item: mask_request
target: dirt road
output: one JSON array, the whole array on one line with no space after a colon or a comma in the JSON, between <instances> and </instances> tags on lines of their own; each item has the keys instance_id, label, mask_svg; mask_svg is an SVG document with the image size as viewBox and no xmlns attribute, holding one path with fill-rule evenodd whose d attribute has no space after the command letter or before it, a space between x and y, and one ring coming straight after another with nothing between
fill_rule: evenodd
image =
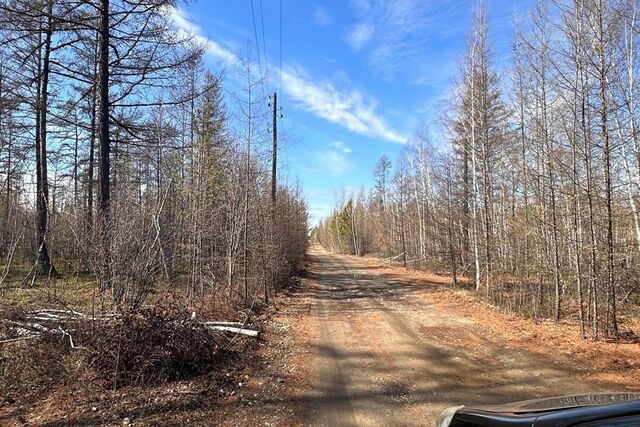
<instances>
[{"instance_id":1,"label":"dirt road","mask_svg":"<svg viewBox=\"0 0 640 427\"><path fill-rule=\"evenodd\" d=\"M330 254L318 247L312 247L309 270L295 300L296 308L291 319L299 329L294 355L297 359L299 383L291 392L287 402L300 407L302 423L310 425L379 426L432 425L437 415L444 407L461 404L496 403L549 395L593 391L594 386L585 384L570 373L554 367L547 361L521 350L510 348L497 337L489 335L469 319L452 310L432 309L436 292L430 298L423 283L416 283L402 276L380 273L376 267L353 258Z\"/></svg>"}]
</instances>

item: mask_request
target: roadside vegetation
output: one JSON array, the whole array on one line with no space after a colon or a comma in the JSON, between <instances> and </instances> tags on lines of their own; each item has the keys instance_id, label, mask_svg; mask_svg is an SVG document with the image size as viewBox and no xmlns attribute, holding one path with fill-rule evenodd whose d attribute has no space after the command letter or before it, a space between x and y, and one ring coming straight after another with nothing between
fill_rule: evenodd
<instances>
[{"instance_id":1,"label":"roadside vegetation","mask_svg":"<svg viewBox=\"0 0 640 427\"><path fill-rule=\"evenodd\" d=\"M262 75L248 52L245 58L232 58L225 73L213 74L203 63L207 40L174 28L175 2L167 0L133 2L121 0L1 0L0 5L0 403L0 420L19 420L31 405L70 395L85 402L126 387L154 386L210 373L214 378L245 351L252 352L256 344L247 343L259 334L259 318L278 289L288 284L303 260L307 245L307 206L297 185L277 176L275 129Z\"/></svg>"}]
</instances>

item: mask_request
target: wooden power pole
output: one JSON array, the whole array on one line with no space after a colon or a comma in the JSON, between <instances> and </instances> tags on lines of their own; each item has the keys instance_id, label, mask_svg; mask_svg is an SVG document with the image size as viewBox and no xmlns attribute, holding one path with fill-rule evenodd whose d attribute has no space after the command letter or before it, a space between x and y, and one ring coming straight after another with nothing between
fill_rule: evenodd
<instances>
[{"instance_id":1,"label":"wooden power pole","mask_svg":"<svg viewBox=\"0 0 640 427\"><path fill-rule=\"evenodd\" d=\"M273 113L273 135L272 158L272 170L271 193L272 215L275 219L276 191L277 165L277 92L274 92Z\"/></svg>"},{"instance_id":2,"label":"wooden power pole","mask_svg":"<svg viewBox=\"0 0 640 427\"><path fill-rule=\"evenodd\" d=\"M277 92L274 92L273 107L273 137L272 154L271 199L271 215L272 219L271 228L271 238L272 244L275 243L275 238L276 234L275 229L276 212L277 168ZM267 285L265 280L264 289L264 300L265 304L268 304L269 300ZM275 286L276 276L272 270L271 278Z\"/></svg>"}]
</instances>

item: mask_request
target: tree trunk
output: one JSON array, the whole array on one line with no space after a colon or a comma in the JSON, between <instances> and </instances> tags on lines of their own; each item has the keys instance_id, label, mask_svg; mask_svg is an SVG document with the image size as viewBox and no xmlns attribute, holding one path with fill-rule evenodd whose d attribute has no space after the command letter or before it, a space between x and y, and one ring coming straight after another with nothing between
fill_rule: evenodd
<instances>
[{"instance_id":1,"label":"tree trunk","mask_svg":"<svg viewBox=\"0 0 640 427\"><path fill-rule=\"evenodd\" d=\"M38 80L37 121L36 143L37 183L36 221L37 251L36 274L54 277L58 274L50 259L47 240L49 216L49 190L47 170L47 125L48 91L50 68L50 59L52 35L52 16L53 2L49 0L47 4L46 27L39 60L40 76Z\"/></svg>"},{"instance_id":2,"label":"tree trunk","mask_svg":"<svg viewBox=\"0 0 640 427\"><path fill-rule=\"evenodd\" d=\"M99 217L101 236L101 267L100 290L104 292L111 287L111 230L110 187L110 130L109 126L110 120L109 80L110 76L109 62L110 36L110 21L109 0L100 0L100 35L99 58L99 147L100 154L99 161L99 179L100 183L99 204Z\"/></svg>"}]
</instances>

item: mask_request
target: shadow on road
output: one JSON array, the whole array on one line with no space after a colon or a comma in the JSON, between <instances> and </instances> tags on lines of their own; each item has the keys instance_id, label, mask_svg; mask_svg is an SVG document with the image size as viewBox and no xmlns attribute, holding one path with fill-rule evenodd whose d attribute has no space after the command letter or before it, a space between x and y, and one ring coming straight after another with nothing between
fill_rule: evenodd
<instances>
[{"instance_id":1,"label":"shadow on road","mask_svg":"<svg viewBox=\"0 0 640 427\"><path fill-rule=\"evenodd\" d=\"M445 406L499 403L550 395L580 392L589 390L567 373L553 367L549 360L541 360L538 356L509 348L500 340L489 337L474 324L452 312L433 311L424 291L437 289L437 285L385 273L378 267L364 266L347 258L316 252L310 258L310 267L300 288L296 291L299 303L295 308L301 315L310 314L317 325L317 334L310 346L315 374L310 389L289 397L291 404L306 407L312 424L365 425L430 425Z\"/></svg>"}]
</instances>

